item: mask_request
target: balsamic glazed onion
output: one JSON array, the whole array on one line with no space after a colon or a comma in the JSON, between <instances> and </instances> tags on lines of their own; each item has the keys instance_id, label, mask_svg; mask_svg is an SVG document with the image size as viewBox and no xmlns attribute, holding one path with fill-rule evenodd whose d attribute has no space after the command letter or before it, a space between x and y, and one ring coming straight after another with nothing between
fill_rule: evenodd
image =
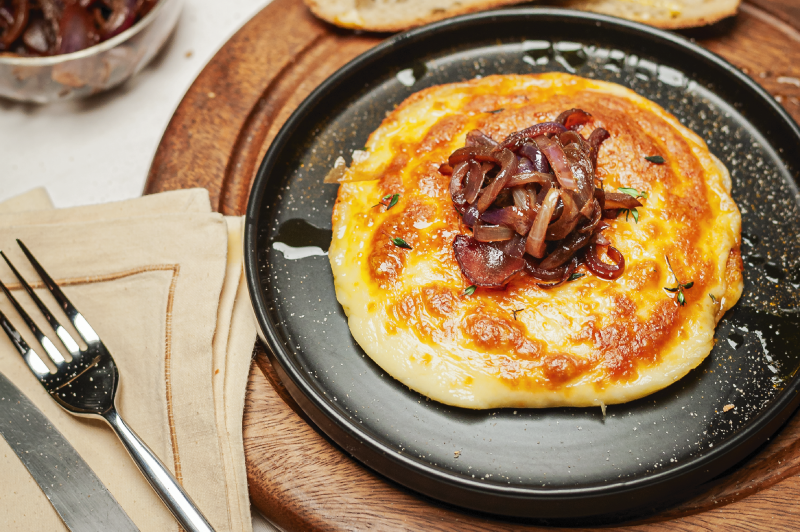
<instances>
[{"instance_id":1,"label":"balsamic glazed onion","mask_svg":"<svg viewBox=\"0 0 800 532\"><path fill-rule=\"evenodd\" d=\"M118 35L146 16L159 0L0 0L0 52L20 56L49 56L70 53L87 48Z\"/></svg>"},{"instance_id":2,"label":"balsamic glazed onion","mask_svg":"<svg viewBox=\"0 0 800 532\"><path fill-rule=\"evenodd\" d=\"M596 185L595 174L599 147L610 135L605 129L596 128L586 140L578 131L592 116L581 109L570 109L560 114L555 121L537 124L512 134L499 143L479 130L468 132L465 147L456 150L440 168L442 174L451 176L450 191L453 202L465 225L472 230L472 235L457 235L453 244L456 259L468 280L476 286L500 288L517 274L529 275L538 280L540 288L552 288L567 281L581 263L595 275L604 279L615 279L623 274L625 259L600 232L609 226L603 219L616 217L622 209L631 209L642 205L638 200L627 194L605 191ZM602 261L599 246L606 247L606 257L614 263Z\"/></svg>"}]
</instances>

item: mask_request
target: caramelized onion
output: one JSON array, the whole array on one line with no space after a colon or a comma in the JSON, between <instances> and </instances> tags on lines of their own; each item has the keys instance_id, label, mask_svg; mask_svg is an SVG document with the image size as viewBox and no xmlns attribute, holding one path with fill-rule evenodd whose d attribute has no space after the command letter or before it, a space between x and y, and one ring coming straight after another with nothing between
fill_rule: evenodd
<instances>
[{"instance_id":1,"label":"caramelized onion","mask_svg":"<svg viewBox=\"0 0 800 532\"><path fill-rule=\"evenodd\" d=\"M523 173L530 173L536 171L534 166L532 162L526 157L517 157L518 161L517 169L516 171L516 175Z\"/></svg>"},{"instance_id":2,"label":"caramelized onion","mask_svg":"<svg viewBox=\"0 0 800 532\"><path fill-rule=\"evenodd\" d=\"M549 255L541 262L540 267L544 269L552 269L560 266L567 262L576 252L590 243L591 238L591 234L583 234L575 232L561 242L560 246Z\"/></svg>"},{"instance_id":3,"label":"caramelized onion","mask_svg":"<svg viewBox=\"0 0 800 532\"><path fill-rule=\"evenodd\" d=\"M563 149L557 142L544 136L540 136L535 139L537 146L544 154L553 170L558 181L561 186L569 190L575 190L577 186L574 179L573 174Z\"/></svg>"},{"instance_id":4,"label":"caramelized onion","mask_svg":"<svg viewBox=\"0 0 800 532\"><path fill-rule=\"evenodd\" d=\"M528 141L519 148L519 153L524 156L532 162L535 171L543 173L551 173L551 168L545 156L533 142Z\"/></svg>"},{"instance_id":5,"label":"caramelized onion","mask_svg":"<svg viewBox=\"0 0 800 532\"><path fill-rule=\"evenodd\" d=\"M480 165L474 160L470 160L468 163L468 169L464 194L464 198L466 202L472 204L476 199L481 189L484 179L484 173Z\"/></svg>"},{"instance_id":6,"label":"caramelized onion","mask_svg":"<svg viewBox=\"0 0 800 532\"><path fill-rule=\"evenodd\" d=\"M484 222L496 225L502 225L513 229L521 235L527 235L533 222L531 218L527 216L520 210L514 207L504 207L506 208L488 210L482 214L480 219Z\"/></svg>"},{"instance_id":7,"label":"caramelized onion","mask_svg":"<svg viewBox=\"0 0 800 532\"><path fill-rule=\"evenodd\" d=\"M548 227L545 240L560 240L566 238L579 222L579 213L577 205L573 199L573 195L570 191L560 190L559 195L563 203L564 209L557 221L553 223Z\"/></svg>"},{"instance_id":8,"label":"caramelized onion","mask_svg":"<svg viewBox=\"0 0 800 532\"><path fill-rule=\"evenodd\" d=\"M600 145L607 139L608 139L610 135L608 131L602 128L597 128L592 133L587 140L591 150L590 157L592 164L592 166L595 170L597 166L597 157Z\"/></svg>"},{"instance_id":9,"label":"caramelized onion","mask_svg":"<svg viewBox=\"0 0 800 532\"><path fill-rule=\"evenodd\" d=\"M568 129L573 130L577 130L591 119L591 115L580 109L575 108L562 112L555 120L555 122L562 124Z\"/></svg>"},{"instance_id":10,"label":"caramelized onion","mask_svg":"<svg viewBox=\"0 0 800 532\"><path fill-rule=\"evenodd\" d=\"M545 281L556 281L563 278L568 266L566 265L550 270L545 270L540 267L540 261L534 259L529 256L525 257L526 262L524 268L526 273L538 280Z\"/></svg>"},{"instance_id":11,"label":"caramelized onion","mask_svg":"<svg viewBox=\"0 0 800 532\"><path fill-rule=\"evenodd\" d=\"M535 279L551 284L538 284L543 288L553 288L567 281L579 264L584 263L598 277L613 280L624 272L624 258L600 232L610 226L602 219L618 215L620 209L631 209L642 204L630 195L604 191L595 187L597 155L600 145L610 136L606 130L597 127L587 139L576 131L591 120L591 115L580 109L571 109L562 113L555 121L535 125L511 134L499 144L477 128L467 133L466 146L455 151L439 169L441 174L450 176L450 190L455 208L462 216L463 225L472 229L472 236L458 235L453 243L454 252L463 273L474 285L486 287L500 287L521 270ZM607 263L600 259L597 246L608 246L607 254L612 263Z\"/></svg>"},{"instance_id":12,"label":"caramelized onion","mask_svg":"<svg viewBox=\"0 0 800 532\"><path fill-rule=\"evenodd\" d=\"M643 205L635 198L627 194L621 193L607 192L609 193L605 193L605 207L608 209L629 209L641 206Z\"/></svg>"},{"instance_id":13,"label":"caramelized onion","mask_svg":"<svg viewBox=\"0 0 800 532\"><path fill-rule=\"evenodd\" d=\"M544 289L550 289L558 286L562 284L567 281L577 268L579 262L577 257L573 257L573 259L568 263L564 265L558 270L550 270L553 271L563 271L560 278L557 282L548 284L537 283L537 287Z\"/></svg>"},{"instance_id":14,"label":"caramelized onion","mask_svg":"<svg viewBox=\"0 0 800 532\"><path fill-rule=\"evenodd\" d=\"M607 256L615 263L610 264L603 261L598 254L598 244L591 244L586 254L586 265L595 275L604 279L611 280L615 279L621 276L624 270L625 263L623 255L615 248L609 245L606 252Z\"/></svg>"},{"instance_id":15,"label":"caramelized onion","mask_svg":"<svg viewBox=\"0 0 800 532\"><path fill-rule=\"evenodd\" d=\"M508 181L516 171L517 161L515 154L509 150L504 148L500 148L492 153L492 155L502 168L494 179L481 193L476 204L479 212L484 212L495 200L500 192L506 185Z\"/></svg>"},{"instance_id":16,"label":"caramelized onion","mask_svg":"<svg viewBox=\"0 0 800 532\"><path fill-rule=\"evenodd\" d=\"M510 240L515 234L511 228L500 225L487 225L481 223L474 225L473 232L473 237L480 242L490 242Z\"/></svg>"},{"instance_id":17,"label":"caramelized onion","mask_svg":"<svg viewBox=\"0 0 800 532\"><path fill-rule=\"evenodd\" d=\"M526 252L536 258L543 258L545 251L545 237L548 225L559 196L558 189L551 188L544 199L531 228L526 243Z\"/></svg>"},{"instance_id":18,"label":"caramelized onion","mask_svg":"<svg viewBox=\"0 0 800 532\"><path fill-rule=\"evenodd\" d=\"M508 136L500 145L505 148L515 151L521 148L526 141L541 136L559 134L566 130L564 126L555 122L546 122L531 126Z\"/></svg>"},{"instance_id":19,"label":"caramelized onion","mask_svg":"<svg viewBox=\"0 0 800 532\"><path fill-rule=\"evenodd\" d=\"M512 276L521 270L525 264L525 259L512 257L505 253L496 244L479 242L473 238L465 235L456 235L453 244L454 254L465 277L474 285L484 287L493 287L498 288L504 286Z\"/></svg>"},{"instance_id":20,"label":"caramelized onion","mask_svg":"<svg viewBox=\"0 0 800 532\"><path fill-rule=\"evenodd\" d=\"M451 197L456 204L465 204L463 182L469 168L469 161L463 161L454 168L452 173L450 185L450 191Z\"/></svg>"},{"instance_id":21,"label":"caramelized onion","mask_svg":"<svg viewBox=\"0 0 800 532\"><path fill-rule=\"evenodd\" d=\"M13 12L6 11L11 17L12 21L4 21L5 30L0 38L1 50L10 47L12 43L20 37L28 24L29 16L29 9L28 0L14 0L10 3L13 5Z\"/></svg>"},{"instance_id":22,"label":"caramelized onion","mask_svg":"<svg viewBox=\"0 0 800 532\"><path fill-rule=\"evenodd\" d=\"M448 162L454 169L460 162L465 162L471 159L481 162L489 160L495 161L491 156L493 149L485 146L474 146L470 147L458 148L449 158Z\"/></svg>"},{"instance_id":23,"label":"caramelized onion","mask_svg":"<svg viewBox=\"0 0 800 532\"><path fill-rule=\"evenodd\" d=\"M496 148L499 144L490 137L478 129L475 129L467 133L466 137L465 146L469 147L480 146L484 146L492 148Z\"/></svg>"},{"instance_id":24,"label":"caramelized onion","mask_svg":"<svg viewBox=\"0 0 800 532\"><path fill-rule=\"evenodd\" d=\"M530 183L552 183L556 180L554 174L535 172L522 173L518 173L509 180L507 184L508 187L515 187Z\"/></svg>"}]
</instances>

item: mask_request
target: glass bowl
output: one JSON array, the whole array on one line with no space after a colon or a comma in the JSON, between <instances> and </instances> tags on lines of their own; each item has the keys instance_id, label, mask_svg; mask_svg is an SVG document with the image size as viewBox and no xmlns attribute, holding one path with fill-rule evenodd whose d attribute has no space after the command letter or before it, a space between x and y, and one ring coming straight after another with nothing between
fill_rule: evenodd
<instances>
[{"instance_id":1,"label":"glass bowl","mask_svg":"<svg viewBox=\"0 0 800 532\"><path fill-rule=\"evenodd\" d=\"M43 57L25 57L0 55L0 96L18 101L44 103L75 98L95 94L121 84L144 67L162 47L176 24L184 0L160 0L144 18L127 30L108 40L86 49L67 54Z\"/></svg>"}]
</instances>

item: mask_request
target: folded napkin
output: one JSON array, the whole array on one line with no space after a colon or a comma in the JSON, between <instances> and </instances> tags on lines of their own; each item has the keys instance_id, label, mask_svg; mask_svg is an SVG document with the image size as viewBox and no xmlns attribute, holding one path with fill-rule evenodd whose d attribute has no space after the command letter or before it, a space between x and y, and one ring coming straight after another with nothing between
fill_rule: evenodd
<instances>
[{"instance_id":1,"label":"folded napkin","mask_svg":"<svg viewBox=\"0 0 800 532\"><path fill-rule=\"evenodd\" d=\"M217 531L252 531L242 439L242 420L245 390L255 337L255 324L242 272L242 219L212 213L207 191L199 189L164 193L116 203L54 210L45 192L38 190L0 204L0 246L14 263L65 327L68 323L13 240L21 238L91 324L112 353L121 375L118 401L119 413L170 469ZM178 524L147 483L109 427L103 421L73 417L54 402L30 372L4 333L0 338L0 371L16 384L72 444L142 531L179 531ZM58 531L67 530L43 493L2 437L0 441L0 521L5 531ZM35 320L45 323L6 265L0 264L0 277ZM33 348L44 353L4 296L0 298L0 307ZM50 338L56 338L45 324L42 328Z\"/></svg>"}]
</instances>

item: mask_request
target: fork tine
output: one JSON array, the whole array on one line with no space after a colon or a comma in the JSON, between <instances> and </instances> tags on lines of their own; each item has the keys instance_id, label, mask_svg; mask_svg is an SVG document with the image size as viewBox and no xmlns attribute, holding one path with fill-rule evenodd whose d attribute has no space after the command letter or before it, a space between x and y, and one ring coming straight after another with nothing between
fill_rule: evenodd
<instances>
[{"instance_id":1,"label":"fork tine","mask_svg":"<svg viewBox=\"0 0 800 532\"><path fill-rule=\"evenodd\" d=\"M45 284L66 314L79 334L87 344L99 342L99 337L88 322L63 293L58 286L31 253L21 240L17 239L18 244Z\"/></svg>"},{"instance_id":2,"label":"fork tine","mask_svg":"<svg viewBox=\"0 0 800 532\"><path fill-rule=\"evenodd\" d=\"M0 324L14 345L22 356L29 368L40 381L44 378L50 376L50 372L48 367L44 363L37 353L27 345L25 341L13 326L2 311L0 311Z\"/></svg>"},{"instance_id":3,"label":"fork tine","mask_svg":"<svg viewBox=\"0 0 800 532\"><path fill-rule=\"evenodd\" d=\"M50 339L45 336L36 324L27 313L20 305L4 284L0 280L0 288L11 302L26 324L55 364L60 365L66 363L64 358Z\"/></svg>"},{"instance_id":4,"label":"fork tine","mask_svg":"<svg viewBox=\"0 0 800 532\"><path fill-rule=\"evenodd\" d=\"M38 296L14 266L2 250L0 250L0 254L26 291L36 304L40 311L46 318L48 322L68 351L74 359L80 357L80 349L78 345L71 336L44 304Z\"/></svg>"}]
</instances>

